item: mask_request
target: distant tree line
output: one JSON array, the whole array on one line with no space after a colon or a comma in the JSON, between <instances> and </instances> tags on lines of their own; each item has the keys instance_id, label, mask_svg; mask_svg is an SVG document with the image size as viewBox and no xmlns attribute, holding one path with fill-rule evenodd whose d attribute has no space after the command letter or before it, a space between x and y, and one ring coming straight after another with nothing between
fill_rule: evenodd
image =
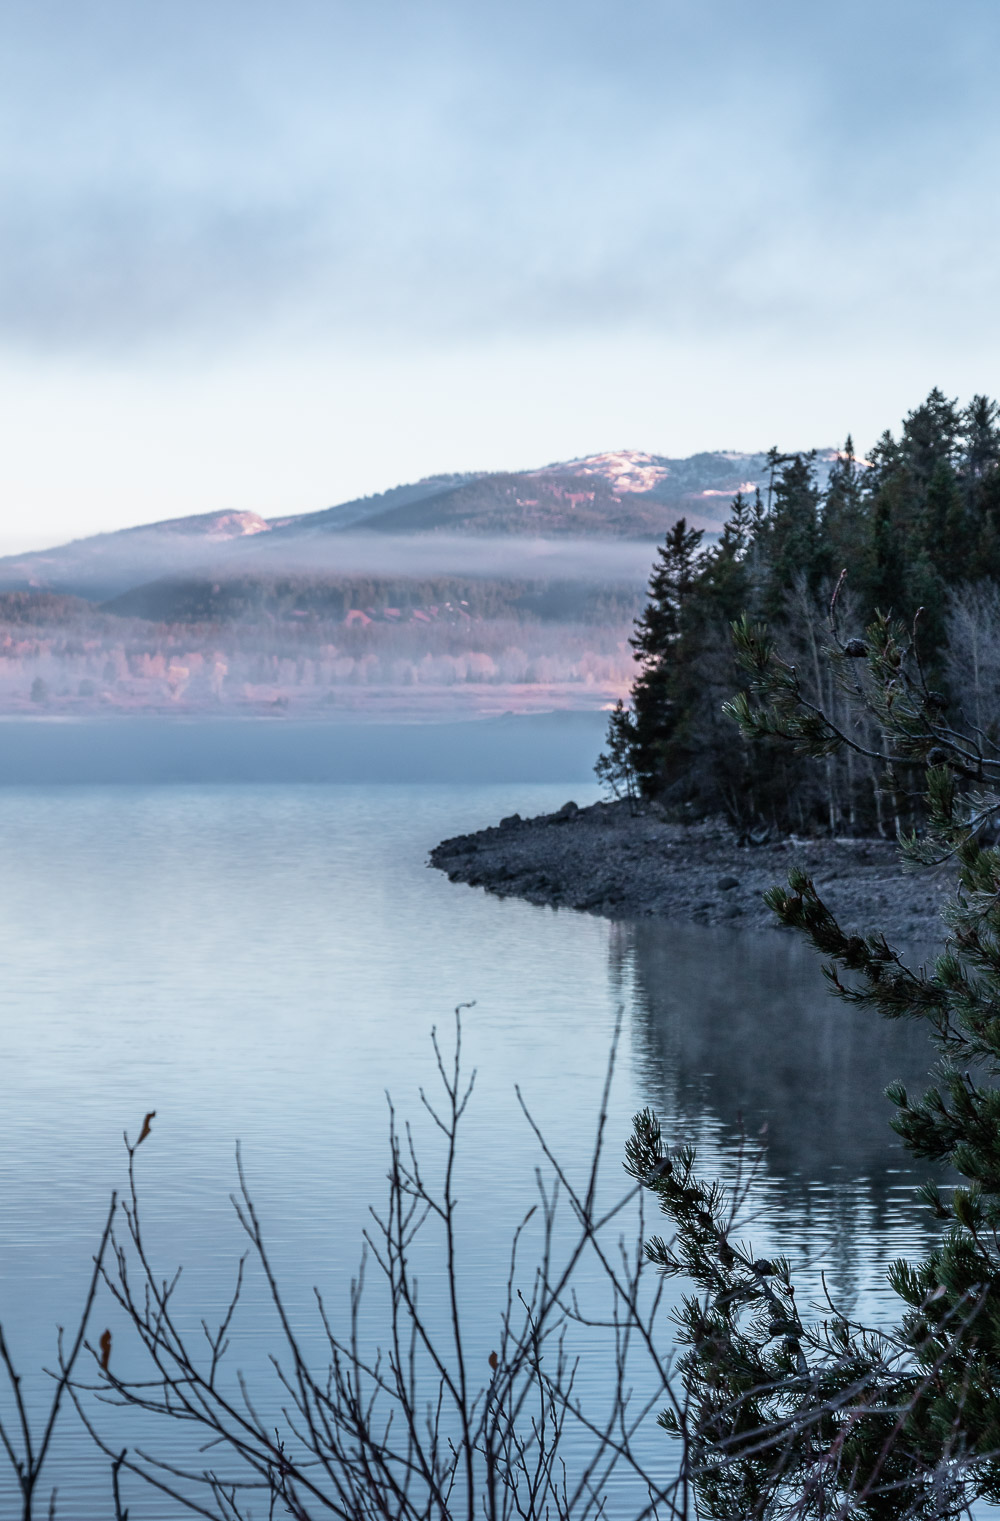
<instances>
[{"instance_id":1,"label":"distant tree line","mask_svg":"<svg viewBox=\"0 0 1000 1521\"><path fill-rule=\"evenodd\" d=\"M832 609L839 628L860 632L879 613L904 625L943 708L996 736L1000 679L1000 407L983 395L961 408L936 389L904 420L898 439L885 432L867 460L858 460L849 437L823 489L819 489L813 455L769 453L769 481L752 496L738 494L718 542L707 547L702 533L677 522L656 555L646 606L630 640L639 666L629 702L611 715L608 746L597 773L619 793L662 803L682 817L724 811L739 827L891 833L920 810L903 772L888 771L865 754L879 750L878 724L869 710L849 705L843 669L825 659ZM739 619L770 629L795 673L801 696L849 727L857 745L830 752L818 768L798 751L764 735L757 744L741 739L723 710L724 702L749 686L750 672L738 660L731 630Z\"/></svg>"},{"instance_id":2,"label":"distant tree line","mask_svg":"<svg viewBox=\"0 0 1000 1521\"><path fill-rule=\"evenodd\" d=\"M402 596L394 603L363 600L360 617L348 620L328 604L303 607L293 587L286 599L260 603L254 612L210 621L163 621L110 613L79 599L35 593L0 594L0 709L35 711L42 706L71 712L92 707L197 709L281 703L298 711L341 701L345 688L419 688L425 694L466 685L563 687L592 705L607 701L626 686L630 665L628 631L643 596L626 588L630 610L615 607L615 589L610 589L607 619L577 620L506 612L498 597L499 616L483 616L480 604L455 602L413 606ZM350 592L373 590L357 582L337 590L350 609ZM406 587L387 583L397 593Z\"/></svg>"},{"instance_id":3,"label":"distant tree line","mask_svg":"<svg viewBox=\"0 0 1000 1521\"><path fill-rule=\"evenodd\" d=\"M353 609L378 613L390 607L404 611L432 608L441 615L448 607L464 609L469 616L482 619L514 619L527 622L580 622L605 625L631 620L641 607L641 592L634 586L549 578L533 580L482 576L344 575L319 570L315 574L289 573L202 574L171 577L146 584L101 605L104 613L170 624L226 624L306 616L315 621L340 621ZM0 596L0 619L7 598Z\"/></svg>"}]
</instances>

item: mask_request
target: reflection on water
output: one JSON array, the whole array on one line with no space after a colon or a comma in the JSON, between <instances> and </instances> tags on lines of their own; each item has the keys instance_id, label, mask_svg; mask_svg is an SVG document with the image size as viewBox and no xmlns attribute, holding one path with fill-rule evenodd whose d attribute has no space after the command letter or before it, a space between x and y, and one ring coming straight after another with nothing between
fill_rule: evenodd
<instances>
[{"instance_id":1,"label":"reflection on water","mask_svg":"<svg viewBox=\"0 0 1000 1521\"><path fill-rule=\"evenodd\" d=\"M404 1114L419 1113L418 1089L435 1081L427 1034L460 1000L477 1000L466 1022L468 1059L480 1068L462 1172L469 1308L489 1339L505 1275L509 1233L533 1195L537 1147L515 1104L517 1082L561 1155L586 1158L616 1012L623 1005L626 1035L608 1128L607 1187L619 1187L621 1149L635 1108L655 1105L670 1132L697 1140L706 1172L732 1176L740 1130L768 1126L764 1163L751 1198L753 1240L805 1264L807 1289L825 1272L834 1290L874 1314L893 1312L880 1282L889 1259L923 1251L929 1222L914 1200L916 1176L892 1137L881 1089L895 1075L919 1085L930 1055L921 1031L887 1026L838 1004L826 993L810 951L792 936L655 925L620 926L569 911L553 912L454 885L424 864L433 843L511 812L549 811L566 800L567 785L229 786L0 788L0 1201L0 1317L26 1370L51 1359L56 1325L73 1312L110 1188L122 1182L121 1130L156 1108L154 1136L141 1155L150 1235L166 1268L186 1262L185 1305L193 1317L218 1304L241 1246L231 1218L232 1140L240 1136L258 1205L295 1316L312 1316L312 1283L343 1304L370 1204L383 1196L386 1088ZM57 1466L65 1515L88 1521L110 1514L106 1469L68 1426ZM261 1365L270 1342L252 1296L233 1351L242 1365ZM173 1521L169 1506L133 1500L134 1521ZM595 1351L580 1379L601 1388L609 1370ZM430 1313L439 1287L431 1274L424 1285ZM39 1373L27 1381L29 1399L45 1384Z\"/></svg>"},{"instance_id":2,"label":"reflection on water","mask_svg":"<svg viewBox=\"0 0 1000 1521\"><path fill-rule=\"evenodd\" d=\"M673 1113L693 1119L710 1112L731 1132L741 1121L750 1135L765 1127L768 1168L786 1180L791 1194L813 1182L864 1177L877 1201L892 1170L904 1165L900 1145L887 1126L893 1110L883 1091L896 1078L921 1091L935 1056L924 1025L890 1021L836 999L827 989L816 954L803 939L780 930L758 935L685 926L664 929L643 924L628 928L615 942L614 953L633 978L634 1032L638 1060L652 1088Z\"/></svg>"},{"instance_id":3,"label":"reflection on water","mask_svg":"<svg viewBox=\"0 0 1000 1521\"><path fill-rule=\"evenodd\" d=\"M898 1078L912 1090L924 1091L936 1053L920 1023L891 1022L835 998L823 977L817 955L801 937L778 929L757 934L692 926L659 926L645 923L620 927L611 939L611 965L631 1005L635 1063L642 1084L673 1137L695 1139L707 1168L731 1177L738 1155L761 1152L763 1169L755 1197L755 1224L801 1265L815 1288L821 1269L840 1297L869 1305L869 1313L894 1313L894 1301L879 1283L889 1260L922 1252L931 1238L930 1216L915 1204L916 1189L929 1170L912 1159L888 1124L894 1111L883 1090Z\"/></svg>"}]
</instances>

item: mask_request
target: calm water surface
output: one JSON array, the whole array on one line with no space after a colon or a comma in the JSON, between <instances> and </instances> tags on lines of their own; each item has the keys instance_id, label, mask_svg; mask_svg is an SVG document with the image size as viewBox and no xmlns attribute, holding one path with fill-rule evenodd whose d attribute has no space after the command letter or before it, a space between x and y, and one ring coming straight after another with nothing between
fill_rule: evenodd
<instances>
[{"instance_id":1,"label":"calm water surface","mask_svg":"<svg viewBox=\"0 0 1000 1521\"><path fill-rule=\"evenodd\" d=\"M752 1197L754 1245L791 1254L816 1292L822 1270L835 1293L875 1316L891 1303L881 1283L889 1259L924 1249L926 1220L914 1201L915 1177L888 1130L882 1087L896 1075L918 1084L930 1061L920 1033L872 1022L828 999L810 953L791 936L603 921L487 897L426 868L427 850L441 838L517 810L526 814L593 797L592 788L520 784L516 786L294 785L15 787L0 790L0 1199L0 1316L26 1374L53 1356L56 1324L73 1317L110 1191L124 1180L122 1133L155 1109L153 1136L139 1155L151 1240L165 1271L184 1261L191 1318L221 1304L240 1242L229 1202L237 1137L293 1310L307 1322L314 1282L338 1305L356 1264L368 1206L384 1193L387 1088L401 1113L418 1116L420 1086L434 1083L430 1027L448 1029L455 1004L475 1001L465 1018L469 1062L479 1069L464 1158L465 1274L487 1344L493 1335L510 1229L530 1198L537 1148L513 1097L518 1082L558 1152L586 1157L617 1011L624 1011L623 1043L609 1129L608 1176L614 1179L632 1111L653 1104L670 1136L696 1139L707 1169L731 1176L743 1134L765 1133L765 1161ZM110 1515L108 1474L69 1418L51 1477L60 1484L60 1515L83 1521ZM253 1368L268 1350L270 1330L251 1293L232 1357ZM130 1497L132 1521L171 1517L170 1505L140 1492Z\"/></svg>"}]
</instances>

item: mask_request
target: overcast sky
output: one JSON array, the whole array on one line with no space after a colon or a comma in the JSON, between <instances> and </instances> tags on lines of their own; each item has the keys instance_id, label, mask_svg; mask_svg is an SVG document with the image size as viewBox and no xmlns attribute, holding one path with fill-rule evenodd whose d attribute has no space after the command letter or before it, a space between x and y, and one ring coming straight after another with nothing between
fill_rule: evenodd
<instances>
[{"instance_id":1,"label":"overcast sky","mask_svg":"<svg viewBox=\"0 0 1000 1521\"><path fill-rule=\"evenodd\" d=\"M181 513L240 507L269 514L315 509L441 470L518 468L625 446L678 456L705 448L829 445L851 430L864 446L938 384L953 395L1000 391L1000 189L1000 7L995 0L895 0L818 4L794 0L75 0L5 0L0 10L0 542L38 543Z\"/></svg>"}]
</instances>

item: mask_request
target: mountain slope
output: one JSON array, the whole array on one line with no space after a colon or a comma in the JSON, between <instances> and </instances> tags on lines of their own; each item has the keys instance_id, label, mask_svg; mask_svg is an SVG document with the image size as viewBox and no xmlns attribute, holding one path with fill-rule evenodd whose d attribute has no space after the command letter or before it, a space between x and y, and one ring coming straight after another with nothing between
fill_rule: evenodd
<instances>
[{"instance_id":1,"label":"mountain slope","mask_svg":"<svg viewBox=\"0 0 1000 1521\"><path fill-rule=\"evenodd\" d=\"M147 580L163 564L176 571L202 564L208 556L223 554L227 545L272 532L270 523L252 512L224 512L188 516L96 535L53 548L0 558L0 591L36 589L61 592L101 601L135 584L138 575Z\"/></svg>"},{"instance_id":2,"label":"mountain slope","mask_svg":"<svg viewBox=\"0 0 1000 1521\"><path fill-rule=\"evenodd\" d=\"M556 463L533 471L481 476L445 486L418 499L396 502L366 516L363 525L371 531L401 533L440 531L543 536L564 535L659 538L682 512L693 525L712 531L720 528L733 494L766 483L767 465L764 454L706 453L679 460L630 450ZM816 460L820 473L826 473L835 451L826 451Z\"/></svg>"},{"instance_id":3,"label":"mountain slope","mask_svg":"<svg viewBox=\"0 0 1000 1521\"><path fill-rule=\"evenodd\" d=\"M183 517L94 536L48 550L0 558L0 591L39 589L106 601L147 582L196 570L207 576L268 574L277 564L310 563L310 545L323 540L326 560L338 534L371 534L371 570L379 569L379 541L389 537L453 535L516 539L605 539L655 541L683 514L693 526L717 532L736 491L767 485L767 464L764 454L718 452L676 459L633 451L618 451L555 464L524 472L440 475L316 512L265 520L252 512L222 512ZM830 449L817 455L817 473L823 478L837 455Z\"/></svg>"}]
</instances>

